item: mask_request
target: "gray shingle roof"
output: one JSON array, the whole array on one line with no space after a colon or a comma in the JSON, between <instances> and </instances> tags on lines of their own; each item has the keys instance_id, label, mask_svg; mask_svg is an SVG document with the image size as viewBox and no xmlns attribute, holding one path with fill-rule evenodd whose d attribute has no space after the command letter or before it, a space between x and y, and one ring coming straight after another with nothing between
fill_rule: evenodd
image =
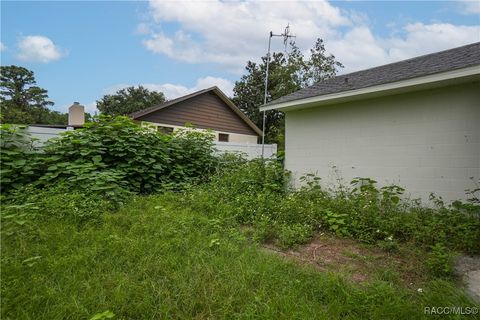
<instances>
[{"instance_id":1,"label":"gray shingle roof","mask_svg":"<svg viewBox=\"0 0 480 320\"><path fill-rule=\"evenodd\" d=\"M267 103L266 106L323 95L342 92L352 90L404 80L473 66L480 65L480 42L472 44L405 60L364 70L338 76L319 82L309 87L300 90Z\"/></svg>"}]
</instances>

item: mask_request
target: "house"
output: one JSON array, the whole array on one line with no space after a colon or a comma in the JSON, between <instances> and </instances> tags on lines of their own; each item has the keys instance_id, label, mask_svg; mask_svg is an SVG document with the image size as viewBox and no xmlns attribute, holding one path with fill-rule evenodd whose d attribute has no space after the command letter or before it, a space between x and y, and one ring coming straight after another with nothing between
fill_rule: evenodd
<instances>
[{"instance_id":1,"label":"house","mask_svg":"<svg viewBox=\"0 0 480 320\"><path fill-rule=\"evenodd\" d=\"M427 200L432 192L448 201L466 198L465 189L475 188L474 181L480 179L480 42L336 77L318 83L271 102L261 107L262 111L276 109L285 112L286 168L292 172L294 183L298 185L300 176L306 173L316 173L326 185L335 182L335 169L348 182L355 177L368 177L377 181L380 185L397 184L405 187L412 197Z\"/></svg>"},{"instance_id":2,"label":"house","mask_svg":"<svg viewBox=\"0 0 480 320\"><path fill-rule=\"evenodd\" d=\"M156 127L160 132L169 133L180 128L185 128L186 124L190 123L197 129L212 129L216 136L215 147L217 153L240 153L249 159L259 158L263 153L266 158L273 157L277 151L276 143L263 146L257 143L258 138L263 133L216 87L212 87L191 94L129 115L141 123L146 122ZM84 106L75 101L69 109L69 116L68 125L32 125L28 126L29 133L38 140L36 145L41 146L48 140L56 137L62 132L83 127L85 121Z\"/></svg>"},{"instance_id":3,"label":"house","mask_svg":"<svg viewBox=\"0 0 480 320\"><path fill-rule=\"evenodd\" d=\"M204 129L210 129L214 131L217 141L222 142L257 144L258 139L262 134L262 132L217 86L202 90L178 98L131 114L130 117L135 120L147 122L157 126L158 130L165 133L169 133L179 128L184 128L186 124L192 124L195 128Z\"/></svg>"}]
</instances>

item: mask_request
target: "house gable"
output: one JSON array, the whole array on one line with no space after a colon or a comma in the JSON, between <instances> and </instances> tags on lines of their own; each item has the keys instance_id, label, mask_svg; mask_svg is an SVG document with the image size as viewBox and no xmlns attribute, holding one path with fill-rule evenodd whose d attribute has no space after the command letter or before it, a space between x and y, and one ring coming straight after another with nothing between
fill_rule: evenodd
<instances>
[{"instance_id":1,"label":"house gable","mask_svg":"<svg viewBox=\"0 0 480 320\"><path fill-rule=\"evenodd\" d=\"M165 103L164 106L158 106L148 112L148 113L133 115L134 120L146 121L154 123L169 124L179 126L183 126L187 123L191 124L195 127L203 129L211 129L219 131L258 136L258 131L254 130L253 125L248 123L244 118L234 111L233 107L228 105L214 90L208 90L185 99L179 97L178 102L173 101Z\"/></svg>"}]
</instances>

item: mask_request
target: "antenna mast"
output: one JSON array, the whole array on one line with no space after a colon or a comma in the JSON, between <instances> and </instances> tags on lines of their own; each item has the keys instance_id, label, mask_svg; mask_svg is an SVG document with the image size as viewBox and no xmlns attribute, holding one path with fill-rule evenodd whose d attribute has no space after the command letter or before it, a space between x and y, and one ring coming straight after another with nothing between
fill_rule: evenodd
<instances>
[{"instance_id":1,"label":"antenna mast","mask_svg":"<svg viewBox=\"0 0 480 320\"><path fill-rule=\"evenodd\" d=\"M273 34L272 30L269 34L268 50L267 54L266 71L265 81L264 100L264 106L267 102L268 89L269 64L270 60L270 55L271 41L272 37L283 37L283 41L285 46L285 51L287 50L288 40L291 38L296 38L296 36L290 35L290 27L288 23L283 33L281 34ZM264 155L265 135L265 129L266 111L263 111L262 128L262 162L264 159Z\"/></svg>"}]
</instances>

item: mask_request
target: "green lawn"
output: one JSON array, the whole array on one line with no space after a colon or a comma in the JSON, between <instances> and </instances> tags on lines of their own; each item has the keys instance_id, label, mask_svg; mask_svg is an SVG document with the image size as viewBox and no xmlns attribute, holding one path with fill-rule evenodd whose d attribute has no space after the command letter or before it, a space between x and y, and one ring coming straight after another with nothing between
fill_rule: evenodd
<instances>
[{"instance_id":1,"label":"green lawn","mask_svg":"<svg viewBox=\"0 0 480 320\"><path fill-rule=\"evenodd\" d=\"M100 223L79 226L67 220L53 219L38 222L34 231L22 236L8 236L2 233L1 286L1 319L89 319L96 314L109 310L115 314L115 319L333 319L404 319L431 318L423 315L423 306L472 306L472 302L446 281L433 281L421 292L398 288L388 282L374 282L367 285L354 285L334 274L319 272L264 252L255 243L245 238L235 221L210 219L202 212L195 212L180 206L176 195L138 197L118 212L106 214Z\"/></svg>"}]
</instances>

